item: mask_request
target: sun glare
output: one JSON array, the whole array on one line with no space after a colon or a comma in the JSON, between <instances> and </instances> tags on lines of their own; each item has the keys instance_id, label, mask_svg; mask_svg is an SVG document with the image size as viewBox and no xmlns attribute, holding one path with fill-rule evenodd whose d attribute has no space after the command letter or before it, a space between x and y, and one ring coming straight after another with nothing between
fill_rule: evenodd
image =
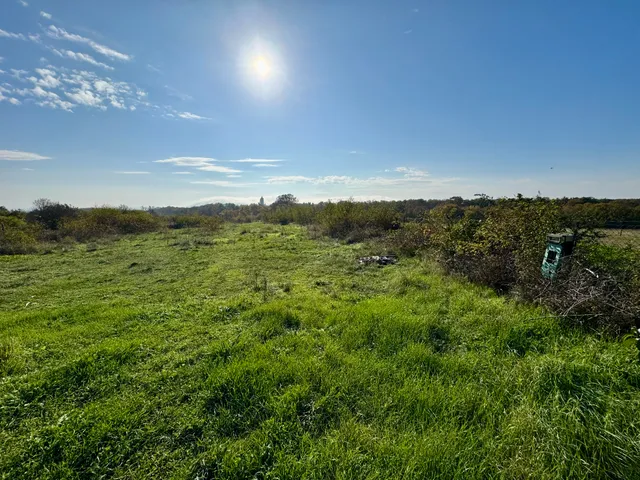
<instances>
[{"instance_id":1,"label":"sun glare","mask_svg":"<svg viewBox=\"0 0 640 480\"><path fill-rule=\"evenodd\" d=\"M280 47L264 39L257 37L251 41L247 41L239 52L238 61L240 78L245 87L255 96L265 99L272 99L280 97L288 84L288 77L283 53Z\"/></svg>"},{"instance_id":2,"label":"sun glare","mask_svg":"<svg viewBox=\"0 0 640 480\"><path fill-rule=\"evenodd\" d=\"M271 65L268 59L263 56L258 56L253 59L252 63L252 67L254 72L258 78L262 79L266 79L270 75L271 71Z\"/></svg>"}]
</instances>

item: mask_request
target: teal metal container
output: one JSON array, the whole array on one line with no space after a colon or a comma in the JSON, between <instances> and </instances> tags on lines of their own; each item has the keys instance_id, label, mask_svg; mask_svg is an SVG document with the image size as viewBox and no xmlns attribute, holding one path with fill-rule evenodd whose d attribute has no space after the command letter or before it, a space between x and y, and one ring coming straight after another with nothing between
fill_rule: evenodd
<instances>
[{"instance_id":1,"label":"teal metal container","mask_svg":"<svg viewBox=\"0 0 640 480\"><path fill-rule=\"evenodd\" d=\"M573 234L563 233L557 234L549 234L547 237L547 245L542 264L541 269L543 277L549 279L555 279L563 265L567 263L567 257L572 254L575 243L575 238Z\"/></svg>"}]
</instances>

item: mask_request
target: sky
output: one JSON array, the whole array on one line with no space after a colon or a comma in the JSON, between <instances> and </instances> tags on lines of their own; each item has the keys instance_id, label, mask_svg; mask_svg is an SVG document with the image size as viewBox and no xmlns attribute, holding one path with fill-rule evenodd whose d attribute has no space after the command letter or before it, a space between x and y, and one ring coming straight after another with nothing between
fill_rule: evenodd
<instances>
[{"instance_id":1,"label":"sky","mask_svg":"<svg viewBox=\"0 0 640 480\"><path fill-rule=\"evenodd\" d=\"M144 1L0 0L0 206L28 208L40 197L75 205L186 206L215 202L253 203L263 196L268 203L282 193L292 193L302 201L469 197L481 193L496 197L516 195L638 197L640 191L640 2L632 0L575 1L451 0L379 2L363 1Z\"/></svg>"}]
</instances>

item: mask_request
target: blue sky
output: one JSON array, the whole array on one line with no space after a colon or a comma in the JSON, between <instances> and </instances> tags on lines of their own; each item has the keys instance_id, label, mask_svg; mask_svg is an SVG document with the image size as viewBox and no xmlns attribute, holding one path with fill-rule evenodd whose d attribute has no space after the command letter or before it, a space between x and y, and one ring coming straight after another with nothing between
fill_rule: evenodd
<instances>
[{"instance_id":1,"label":"blue sky","mask_svg":"<svg viewBox=\"0 0 640 480\"><path fill-rule=\"evenodd\" d=\"M439 198L485 193L493 196L516 195L638 197L640 185L640 1L492 1L300 2L112 1L0 0L0 206L28 208L34 199L44 197L81 206L124 203L133 206L190 205L216 201L251 202L289 192L306 201L346 198L367 199Z\"/></svg>"}]
</instances>

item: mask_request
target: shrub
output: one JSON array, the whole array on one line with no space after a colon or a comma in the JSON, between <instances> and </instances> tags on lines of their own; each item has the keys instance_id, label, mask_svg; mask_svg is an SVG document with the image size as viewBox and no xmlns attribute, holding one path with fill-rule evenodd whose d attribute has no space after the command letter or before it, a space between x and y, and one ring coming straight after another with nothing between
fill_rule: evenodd
<instances>
[{"instance_id":1,"label":"shrub","mask_svg":"<svg viewBox=\"0 0 640 480\"><path fill-rule=\"evenodd\" d=\"M160 225L159 219L147 212L143 211L131 210L108 207L99 207L81 213L78 218L68 221L63 224L63 230L64 234L72 236L80 241L118 234L124 234L143 233L156 230Z\"/></svg>"},{"instance_id":2,"label":"shrub","mask_svg":"<svg viewBox=\"0 0 640 480\"><path fill-rule=\"evenodd\" d=\"M75 218L78 213L78 209L70 205L52 201L48 199L42 198L34 202L34 209L28 213L26 217L29 222L38 223L48 230L58 230L62 224L66 219Z\"/></svg>"},{"instance_id":3,"label":"shrub","mask_svg":"<svg viewBox=\"0 0 640 480\"><path fill-rule=\"evenodd\" d=\"M192 215L178 215L170 217L168 224L169 228L175 229L190 228L201 228L207 231L212 232L218 231L222 226L224 222L222 218L218 216L204 216L197 214Z\"/></svg>"},{"instance_id":4,"label":"shrub","mask_svg":"<svg viewBox=\"0 0 640 480\"><path fill-rule=\"evenodd\" d=\"M29 224L22 219L12 216L0 216L0 254L4 255L8 255L32 253L37 250L37 242L36 238L38 234L39 230L36 226Z\"/></svg>"},{"instance_id":5,"label":"shrub","mask_svg":"<svg viewBox=\"0 0 640 480\"><path fill-rule=\"evenodd\" d=\"M346 239L352 241L361 241L367 238L382 235L385 231L398 227L398 213L388 205L380 203L362 203L349 200L332 203L328 203L318 215L318 222L329 236Z\"/></svg>"}]
</instances>

